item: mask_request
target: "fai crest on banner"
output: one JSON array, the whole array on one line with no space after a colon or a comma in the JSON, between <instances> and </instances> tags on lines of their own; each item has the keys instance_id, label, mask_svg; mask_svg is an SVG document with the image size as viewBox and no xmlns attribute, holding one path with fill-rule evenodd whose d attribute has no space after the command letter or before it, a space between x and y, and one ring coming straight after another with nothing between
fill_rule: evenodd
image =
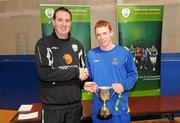
<instances>
[{"instance_id":1,"label":"fai crest on banner","mask_svg":"<svg viewBox=\"0 0 180 123\"><path fill-rule=\"evenodd\" d=\"M124 18L128 18L130 14L130 9L128 8L123 8L121 12L121 13Z\"/></svg>"},{"instance_id":2,"label":"fai crest on banner","mask_svg":"<svg viewBox=\"0 0 180 123\"><path fill-rule=\"evenodd\" d=\"M51 19L53 17L54 11L52 8L46 8L44 12L47 18Z\"/></svg>"}]
</instances>

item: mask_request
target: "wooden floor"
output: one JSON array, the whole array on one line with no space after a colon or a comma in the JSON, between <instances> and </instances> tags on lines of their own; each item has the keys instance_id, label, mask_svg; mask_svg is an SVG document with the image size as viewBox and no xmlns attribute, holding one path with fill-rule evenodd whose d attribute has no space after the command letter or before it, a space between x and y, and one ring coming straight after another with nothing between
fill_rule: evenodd
<instances>
[{"instance_id":1,"label":"wooden floor","mask_svg":"<svg viewBox=\"0 0 180 123\"><path fill-rule=\"evenodd\" d=\"M169 119L165 118L163 119L150 120L138 121L133 121L130 123L170 123ZM173 123L180 123L180 118L178 117L179 118L175 118L175 122Z\"/></svg>"},{"instance_id":2,"label":"wooden floor","mask_svg":"<svg viewBox=\"0 0 180 123\"><path fill-rule=\"evenodd\" d=\"M9 123L12 118L16 115L17 111L11 110L1 110L0 108L0 123Z\"/></svg>"}]
</instances>

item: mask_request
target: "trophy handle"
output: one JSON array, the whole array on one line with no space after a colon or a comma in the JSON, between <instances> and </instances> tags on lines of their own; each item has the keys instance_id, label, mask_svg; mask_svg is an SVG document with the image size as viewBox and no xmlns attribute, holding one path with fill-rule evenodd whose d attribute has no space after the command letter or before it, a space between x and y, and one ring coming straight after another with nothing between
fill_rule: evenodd
<instances>
[{"instance_id":1,"label":"trophy handle","mask_svg":"<svg viewBox=\"0 0 180 123\"><path fill-rule=\"evenodd\" d=\"M113 92L109 99L110 99L114 96L115 92L113 89ZM111 89L112 89L112 88L111 87Z\"/></svg>"},{"instance_id":2,"label":"trophy handle","mask_svg":"<svg viewBox=\"0 0 180 123\"><path fill-rule=\"evenodd\" d=\"M97 91L96 91L94 92L98 98L100 98L98 94L97 93L97 92L99 89L97 86Z\"/></svg>"},{"instance_id":3,"label":"trophy handle","mask_svg":"<svg viewBox=\"0 0 180 123\"><path fill-rule=\"evenodd\" d=\"M97 87L97 91L93 92L97 95L96 96L100 98L100 97L97 93L98 90L99 92L99 87ZM110 99L114 96L115 92L113 89L113 92L109 99ZM112 87L109 88L112 89Z\"/></svg>"}]
</instances>

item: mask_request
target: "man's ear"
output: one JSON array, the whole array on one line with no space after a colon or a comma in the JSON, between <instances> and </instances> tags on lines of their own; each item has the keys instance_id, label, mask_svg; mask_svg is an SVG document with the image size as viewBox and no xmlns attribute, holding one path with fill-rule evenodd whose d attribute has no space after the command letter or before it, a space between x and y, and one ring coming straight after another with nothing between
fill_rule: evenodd
<instances>
[{"instance_id":1,"label":"man's ear","mask_svg":"<svg viewBox=\"0 0 180 123\"><path fill-rule=\"evenodd\" d=\"M54 27L54 19L52 22L52 23Z\"/></svg>"}]
</instances>

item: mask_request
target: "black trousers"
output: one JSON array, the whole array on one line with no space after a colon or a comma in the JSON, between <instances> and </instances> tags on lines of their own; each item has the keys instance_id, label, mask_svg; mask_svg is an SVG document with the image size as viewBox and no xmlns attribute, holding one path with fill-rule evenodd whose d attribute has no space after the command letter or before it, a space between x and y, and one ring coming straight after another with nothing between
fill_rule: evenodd
<instances>
[{"instance_id":1,"label":"black trousers","mask_svg":"<svg viewBox=\"0 0 180 123\"><path fill-rule=\"evenodd\" d=\"M82 112L82 106L80 105L81 106L71 107L73 108L61 109L44 109L44 123L79 123L81 122Z\"/></svg>"}]
</instances>

